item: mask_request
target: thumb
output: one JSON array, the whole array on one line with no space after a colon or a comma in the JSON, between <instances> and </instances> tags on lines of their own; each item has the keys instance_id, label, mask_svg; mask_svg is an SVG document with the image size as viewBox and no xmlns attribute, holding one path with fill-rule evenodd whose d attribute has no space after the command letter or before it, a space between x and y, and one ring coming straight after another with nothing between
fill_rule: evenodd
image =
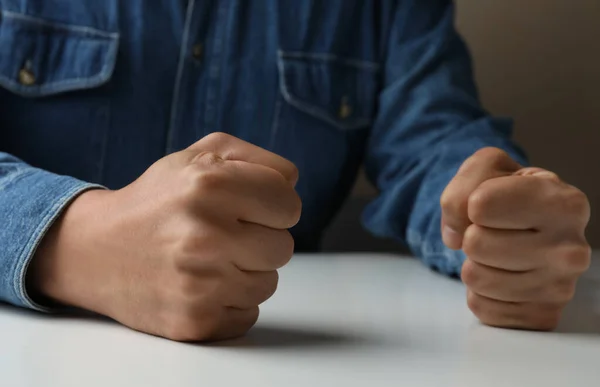
<instances>
[{"instance_id":1,"label":"thumb","mask_svg":"<svg viewBox=\"0 0 600 387\"><path fill-rule=\"evenodd\" d=\"M503 150L496 148L483 148L475 153L462 164L457 173L445 189L440 200L442 215L441 225L443 241L447 247L457 250L461 248L464 232L471 223L468 216L468 200L470 195L485 181L499 177L512 175L522 167Z\"/></svg>"}]
</instances>

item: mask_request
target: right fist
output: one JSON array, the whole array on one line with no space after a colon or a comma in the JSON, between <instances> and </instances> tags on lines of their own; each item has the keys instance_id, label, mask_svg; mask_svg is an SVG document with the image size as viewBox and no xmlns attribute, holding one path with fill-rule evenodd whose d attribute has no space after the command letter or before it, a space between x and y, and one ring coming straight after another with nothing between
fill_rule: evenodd
<instances>
[{"instance_id":1,"label":"right fist","mask_svg":"<svg viewBox=\"0 0 600 387\"><path fill-rule=\"evenodd\" d=\"M209 135L187 149L159 160L136 181L119 191L88 191L77 198L53 226L36 253L29 276L29 286L39 294L57 302L90 310L110 317L136 330L180 341L197 341L231 338L244 334L258 319L258 306L272 296L276 289L278 280L277 270L290 260L294 249L293 239L287 230L299 222L301 202L294 189L298 176L297 168L288 161L272 153L228 135L218 133Z\"/></svg>"}]
</instances>

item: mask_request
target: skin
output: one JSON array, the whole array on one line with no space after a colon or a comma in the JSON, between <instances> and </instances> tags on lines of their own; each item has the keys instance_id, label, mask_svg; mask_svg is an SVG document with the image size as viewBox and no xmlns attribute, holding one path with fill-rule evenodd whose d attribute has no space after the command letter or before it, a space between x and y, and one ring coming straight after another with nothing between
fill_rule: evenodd
<instances>
[{"instance_id":1,"label":"skin","mask_svg":"<svg viewBox=\"0 0 600 387\"><path fill-rule=\"evenodd\" d=\"M118 191L93 190L80 195L68 208L44 239L33 260L29 276L29 285L33 292L56 302L89 310L109 317L133 329L179 341L201 341L226 339L242 335L253 326L259 315L259 305L274 294L278 280L277 270L290 261L295 244L287 229L299 222L301 202L294 189L298 176L296 166L274 154L228 135L211 134L185 150L165 157L150 167L138 180Z\"/></svg>"},{"instance_id":2,"label":"skin","mask_svg":"<svg viewBox=\"0 0 600 387\"><path fill-rule=\"evenodd\" d=\"M217 133L208 136L186 149L159 160L131 185L117 191L91 190L76 198L49 231L38 248L28 274L29 291L41 299L88 310L110 317L132 329L178 341L209 341L237 337L247 332L257 321L260 305L275 293L278 280L277 270L289 261L293 253L293 239L287 230L298 222L302 204L294 189L298 176L296 166L281 157L226 134ZM561 310L573 296L577 279L590 265L590 250L584 235L590 212L588 201L582 192L564 183L553 173L537 168L522 168L501 150L486 147L469 158L446 189L441 199L444 242L452 249L463 249L468 257L463 267L462 278L468 289L468 306L483 323L500 327L543 330L553 329L558 322Z\"/></svg>"},{"instance_id":3,"label":"skin","mask_svg":"<svg viewBox=\"0 0 600 387\"><path fill-rule=\"evenodd\" d=\"M591 260L591 251L585 237L585 230L590 217L590 206L587 198L580 190L563 182L556 174L539 168L523 168L500 149L486 148L477 152L465 162L441 197L442 217L442 231L445 244L452 249L463 249L467 257L460 275L468 290L467 303L472 312L485 324L498 327L537 330L552 330L557 327L562 310L574 296L577 280L589 267Z\"/></svg>"}]
</instances>

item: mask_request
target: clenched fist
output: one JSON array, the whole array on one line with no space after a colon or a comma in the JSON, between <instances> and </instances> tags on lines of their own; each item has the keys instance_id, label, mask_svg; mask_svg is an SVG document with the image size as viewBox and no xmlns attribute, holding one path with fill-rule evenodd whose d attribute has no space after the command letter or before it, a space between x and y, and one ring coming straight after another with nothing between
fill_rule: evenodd
<instances>
[{"instance_id":1,"label":"clenched fist","mask_svg":"<svg viewBox=\"0 0 600 387\"><path fill-rule=\"evenodd\" d=\"M134 329L180 341L197 341L229 338L244 334L257 320L260 304L274 294L278 280L277 269L286 264L293 254L293 239L287 230L298 222L301 210L300 200L294 189L298 172L293 164L278 156L228 135L212 134L183 151L165 157L149 168L137 181L118 191L89 191L76 199L44 239L34 259L29 276L29 286L41 295L57 302L90 310L110 317Z\"/></svg>"},{"instance_id":2,"label":"clenched fist","mask_svg":"<svg viewBox=\"0 0 600 387\"><path fill-rule=\"evenodd\" d=\"M468 306L483 323L493 326L518 329L551 330L557 326L562 310L574 295L577 279L589 266L591 253L584 234L590 215L590 208L586 196L579 190L561 181L554 173L538 168L522 168L503 151L493 148L485 148L476 153L464 163L441 197L442 233L445 244L452 249L463 249L467 257L462 270L462 279L468 289Z\"/></svg>"}]
</instances>

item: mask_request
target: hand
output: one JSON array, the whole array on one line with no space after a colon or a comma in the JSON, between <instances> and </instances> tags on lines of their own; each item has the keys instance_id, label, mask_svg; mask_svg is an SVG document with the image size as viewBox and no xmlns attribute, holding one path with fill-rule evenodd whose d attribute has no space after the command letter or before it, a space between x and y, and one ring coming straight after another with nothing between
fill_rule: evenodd
<instances>
[{"instance_id":1,"label":"hand","mask_svg":"<svg viewBox=\"0 0 600 387\"><path fill-rule=\"evenodd\" d=\"M585 229L590 217L590 208L586 196L579 190L561 181L554 173L538 168L522 168L503 151L493 148L485 148L476 153L464 163L442 195L442 231L445 244L452 249L463 249L467 257L462 269L462 279L468 289L467 303L474 314L485 324L498 327L539 330L552 330L557 326L562 309L573 297L578 277L590 266L590 248L585 239Z\"/></svg>"},{"instance_id":2,"label":"hand","mask_svg":"<svg viewBox=\"0 0 600 387\"><path fill-rule=\"evenodd\" d=\"M258 306L275 292L278 280L277 269L286 264L293 254L293 240L287 229L297 224L301 210L300 200L294 189L298 172L293 164L276 155L225 134L212 134L183 151L167 156L153 165L136 181L119 191L88 191L75 200L45 238L34 259L29 276L30 286L40 294L60 303L90 310L110 317L134 329L179 341L217 340L243 335L257 321L259 311Z\"/></svg>"}]
</instances>

